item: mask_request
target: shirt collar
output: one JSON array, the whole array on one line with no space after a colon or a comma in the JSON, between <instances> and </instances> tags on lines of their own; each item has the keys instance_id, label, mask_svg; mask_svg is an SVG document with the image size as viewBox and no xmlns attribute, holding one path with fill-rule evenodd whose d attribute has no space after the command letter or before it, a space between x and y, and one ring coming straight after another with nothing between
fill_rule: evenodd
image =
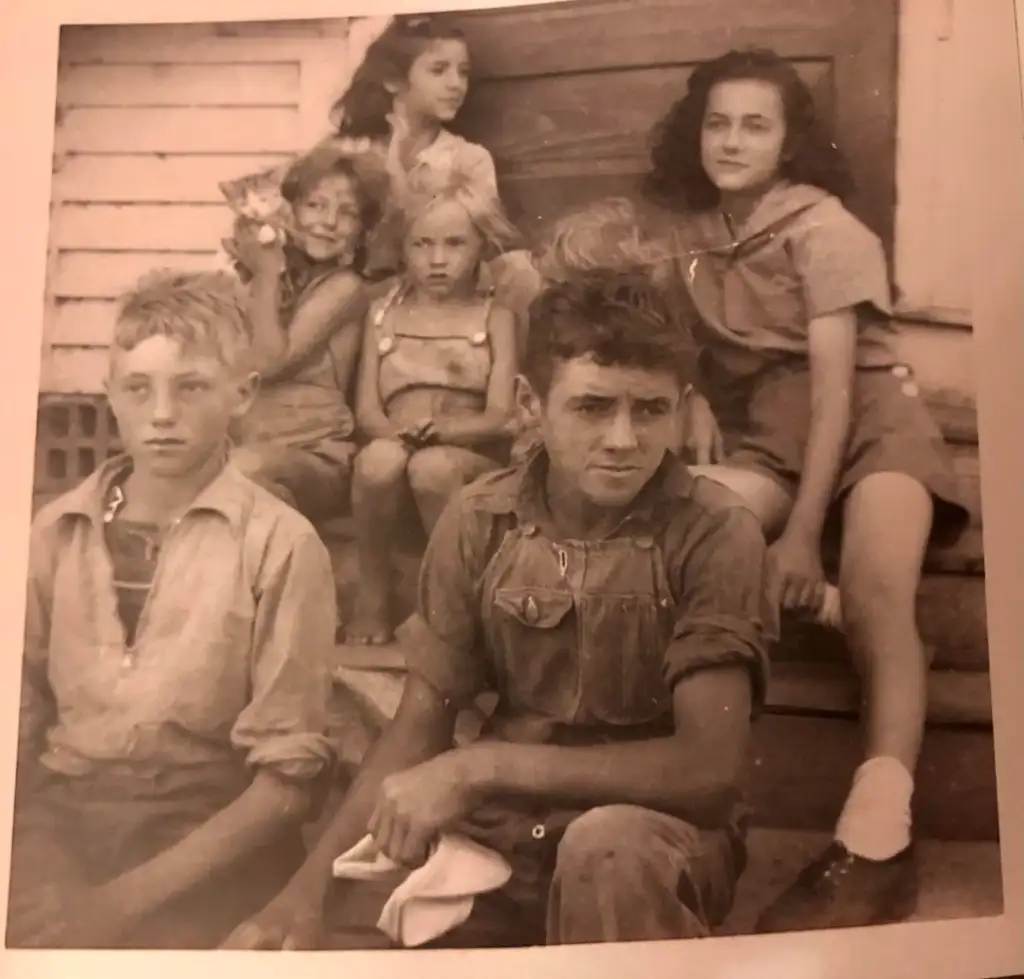
<instances>
[{"instance_id":1,"label":"shirt collar","mask_svg":"<svg viewBox=\"0 0 1024 979\"><path fill-rule=\"evenodd\" d=\"M464 140L442 127L435 139L417 154L416 162L428 165L441 164L447 164L451 156L462 144Z\"/></svg>"},{"instance_id":2,"label":"shirt collar","mask_svg":"<svg viewBox=\"0 0 1024 979\"><path fill-rule=\"evenodd\" d=\"M696 248L711 251L732 251L739 247L758 244L762 238L772 238L775 232L799 214L820 203L829 196L827 192L814 186L783 181L775 185L762 196L745 222L732 234L721 211L717 208L701 212L695 216L694 226L697 233Z\"/></svg>"},{"instance_id":3,"label":"shirt collar","mask_svg":"<svg viewBox=\"0 0 1024 979\"><path fill-rule=\"evenodd\" d=\"M98 525L102 524L104 511L112 488L129 474L132 464L129 455L120 455L107 460L79 485L51 504L50 514L56 520L69 515L83 517ZM217 475L197 496L185 513L214 512L224 517L234 529L239 529L243 520L247 502L251 497L245 476L229 460Z\"/></svg>"},{"instance_id":4,"label":"shirt collar","mask_svg":"<svg viewBox=\"0 0 1024 979\"><path fill-rule=\"evenodd\" d=\"M691 495L694 478L684 463L671 453L666 454L660 466L634 499L633 504L620 521L611 531L612 536L627 532L649 533L656 529L666 515L677 508L681 500ZM522 526L533 527L553 523L545 492L548 456L543 446L536 446L519 465L519 478L509 502L509 508Z\"/></svg>"}]
</instances>

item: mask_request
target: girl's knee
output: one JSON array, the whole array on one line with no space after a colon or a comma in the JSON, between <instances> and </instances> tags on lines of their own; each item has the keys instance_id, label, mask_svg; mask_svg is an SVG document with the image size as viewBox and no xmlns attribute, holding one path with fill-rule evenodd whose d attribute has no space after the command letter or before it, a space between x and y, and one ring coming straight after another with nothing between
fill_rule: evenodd
<instances>
[{"instance_id":1,"label":"girl's knee","mask_svg":"<svg viewBox=\"0 0 1024 979\"><path fill-rule=\"evenodd\" d=\"M468 481L466 477L466 467L457 454L452 452L446 446L437 446L423 449L413 454L408 461L408 476L411 487L415 495L446 496L452 494Z\"/></svg>"},{"instance_id":2,"label":"girl's knee","mask_svg":"<svg viewBox=\"0 0 1024 979\"><path fill-rule=\"evenodd\" d=\"M409 459L408 451L398 443L378 438L360 451L356 457L353 468L353 481L357 486L365 488L389 488L400 482L405 475Z\"/></svg>"}]
</instances>

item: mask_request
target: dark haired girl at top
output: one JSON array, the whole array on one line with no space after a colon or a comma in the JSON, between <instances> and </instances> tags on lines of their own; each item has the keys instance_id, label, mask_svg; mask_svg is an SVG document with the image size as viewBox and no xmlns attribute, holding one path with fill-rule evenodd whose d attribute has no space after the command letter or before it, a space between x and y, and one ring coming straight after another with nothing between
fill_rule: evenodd
<instances>
[{"instance_id":1,"label":"dark haired girl at top","mask_svg":"<svg viewBox=\"0 0 1024 979\"><path fill-rule=\"evenodd\" d=\"M820 128L811 94L793 67L770 51L734 51L699 67L656 132L646 195L670 211L679 271L698 315L696 329L703 348L702 381L692 403L703 446L701 469L744 496L769 535L780 601L785 608L807 610L841 625L863 679L866 752L839 820L834 842L761 917L761 931L874 924L907 916L916 900L910 805L925 719L927 660L916 626L915 601L928 540L957 535L967 522L941 435L922 401L910 367L898 360L885 255L879 239L843 206L851 185L841 153ZM825 581L820 550L824 530L841 526L838 594ZM721 458L722 433L739 437L735 450Z\"/></svg>"},{"instance_id":2,"label":"dark haired girl at top","mask_svg":"<svg viewBox=\"0 0 1024 979\"><path fill-rule=\"evenodd\" d=\"M400 225L404 197L434 186L440 190L448 185L453 175L468 182L482 197L498 197L495 165L489 151L452 131L470 88L470 53L463 33L444 16L396 16L378 38L370 45L345 94L338 100L331 115L339 141L370 141L386 158L386 168L391 180L392 205L379 234L370 238L367 274L378 277L398 271L402 260L393 232L385 229L391 216ZM515 250L487 263L485 276L498 301L515 313L524 330L527 307L541 284L526 252Z\"/></svg>"}]
</instances>

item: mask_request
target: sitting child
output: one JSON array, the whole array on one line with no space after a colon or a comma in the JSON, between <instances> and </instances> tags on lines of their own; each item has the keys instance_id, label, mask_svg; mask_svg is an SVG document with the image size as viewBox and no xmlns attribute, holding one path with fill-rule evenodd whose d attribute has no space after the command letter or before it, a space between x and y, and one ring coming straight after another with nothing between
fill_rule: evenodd
<instances>
[{"instance_id":1,"label":"sitting child","mask_svg":"<svg viewBox=\"0 0 1024 979\"><path fill-rule=\"evenodd\" d=\"M336 127L335 144L362 149L366 143L374 148L390 178L390 213L400 214L405 208L404 199L412 187L442 189L455 173L464 176L483 197L498 196L495 162L487 149L456 134L453 128L469 93L470 55L464 33L443 15L395 16L380 36L370 45L347 90L336 105L331 118ZM542 283L525 250L518 249L506 251L485 264L482 273L501 304L515 313L521 334L525 332L528 306ZM376 278L398 271L403 256L392 235L385 232L371 240L369 274Z\"/></svg>"},{"instance_id":2,"label":"sitting child","mask_svg":"<svg viewBox=\"0 0 1024 979\"><path fill-rule=\"evenodd\" d=\"M334 592L327 553L307 520L250 481L227 460L228 429L252 402L256 386L238 283L226 273L159 273L124 297L114 330L107 392L128 455L111 459L83 483L39 512L31 532L17 792L7 940L10 947L215 948L233 928L279 890L305 857L300 832L333 759L325 734L334 625Z\"/></svg>"},{"instance_id":3,"label":"sitting child","mask_svg":"<svg viewBox=\"0 0 1024 979\"><path fill-rule=\"evenodd\" d=\"M536 417L542 443L523 465L486 476L457 493L436 525L423 563L417 611L407 627L408 678L400 707L304 865L279 896L228 940L229 948L382 948L397 944L457 948L685 939L707 936L726 919L746 860L746 809L736 788L748 749L751 713L764 702L768 647L778 626L767 596L766 545L757 520L729 492L710 479L693 477L669 450L682 393L696 376L696 349L648 277L606 273L550 287L534 304L518 405ZM438 892L443 878L335 879L337 858L354 846L412 867L420 865L435 845L474 858L474 882L447 868L468 890L485 869L487 882L463 913L445 914L456 901L433 909L431 929L405 934L381 913L411 884ZM480 739L454 747L456 711L486 690L498 696L498 705Z\"/></svg>"},{"instance_id":4,"label":"sitting child","mask_svg":"<svg viewBox=\"0 0 1024 979\"><path fill-rule=\"evenodd\" d=\"M733 51L697 68L656 132L646 192L675 216L679 276L699 314L693 327L703 349L700 378L706 441L713 444L712 413L725 434L739 436L736 449L703 472L744 496L772 541L769 553L779 606L840 624L863 680L865 759L855 775L832 842L761 917L759 929L770 932L873 925L904 919L914 909L917 881L910 803L925 724L928 660L917 629L915 605L926 548L932 540L953 540L968 522L941 432L926 408L909 366L901 363L883 244L842 203L850 188L844 159L817 119L813 96L792 65L772 51ZM823 536L834 537L840 537L838 592L825 581L821 554Z\"/></svg>"},{"instance_id":5,"label":"sitting child","mask_svg":"<svg viewBox=\"0 0 1024 979\"><path fill-rule=\"evenodd\" d=\"M429 533L450 496L463 485L506 461L511 433L517 359L515 317L480 286L480 268L489 251L501 252L517 235L503 215L497 198L481 196L472 185L455 181L442 191L408 197L402 239L406 272L370 311L363 345L357 399L358 424L370 440L355 461L352 508L356 523L361 585L347 639L357 644L381 644L390 640L393 626L390 607L392 560L401 505L409 486L425 530Z\"/></svg>"},{"instance_id":6,"label":"sitting child","mask_svg":"<svg viewBox=\"0 0 1024 979\"><path fill-rule=\"evenodd\" d=\"M328 147L319 147L290 165L279 185L280 205L273 224L262 224L258 217L240 217L230 247L250 291L248 309L261 385L255 403L242 424L235 462L246 474L314 520L341 510L350 493L354 422L347 401L358 356L362 322L368 302L367 287L360 275L364 259L364 235L377 219L381 192L373 171L364 160ZM276 227L280 234L267 237L266 229Z\"/></svg>"},{"instance_id":7,"label":"sitting child","mask_svg":"<svg viewBox=\"0 0 1024 979\"><path fill-rule=\"evenodd\" d=\"M535 253L535 266L546 283L553 284L571 280L582 274L603 270L638 271L650 274L656 283L673 299L682 299L687 309L686 297L672 294L671 256L665 241L632 201L621 196L598 200L566 212L549 227ZM517 461L525 457L539 438L534 426L523 424L518 432L511 456ZM682 429L673 447L674 451L681 451L688 437ZM680 408L688 416L691 399L690 392L686 392ZM678 317L681 329L688 329L689 321ZM673 305L672 312L680 312Z\"/></svg>"}]
</instances>

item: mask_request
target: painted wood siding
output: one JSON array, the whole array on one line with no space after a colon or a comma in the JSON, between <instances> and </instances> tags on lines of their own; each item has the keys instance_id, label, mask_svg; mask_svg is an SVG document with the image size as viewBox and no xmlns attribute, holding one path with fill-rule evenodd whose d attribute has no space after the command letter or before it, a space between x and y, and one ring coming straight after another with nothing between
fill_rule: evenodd
<instances>
[{"instance_id":1,"label":"painted wood siding","mask_svg":"<svg viewBox=\"0 0 1024 979\"><path fill-rule=\"evenodd\" d=\"M213 268L220 240L230 228L231 216L218 191L218 182L283 160L326 134L328 110L384 18L272 23L71 27L61 33L48 276L43 338L42 393L93 393L101 390L115 296L139 276L156 267Z\"/></svg>"},{"instance_id":2,"label":"painted wood siding","mask_svg":"<svg viewBox=\"0 0 1024 979\"><path fill-rule=\"evenodd\" d=\"M964 80L985 53L974 51L963 20L971 15L967 5L978 0L901 0L900 51L897 144L896 276L903 293L901 306L907 313L949 325L971 325L971 238L973 231L969 202L971 187L968 156L970 98Z\"/></svg>"}]
</instances>

